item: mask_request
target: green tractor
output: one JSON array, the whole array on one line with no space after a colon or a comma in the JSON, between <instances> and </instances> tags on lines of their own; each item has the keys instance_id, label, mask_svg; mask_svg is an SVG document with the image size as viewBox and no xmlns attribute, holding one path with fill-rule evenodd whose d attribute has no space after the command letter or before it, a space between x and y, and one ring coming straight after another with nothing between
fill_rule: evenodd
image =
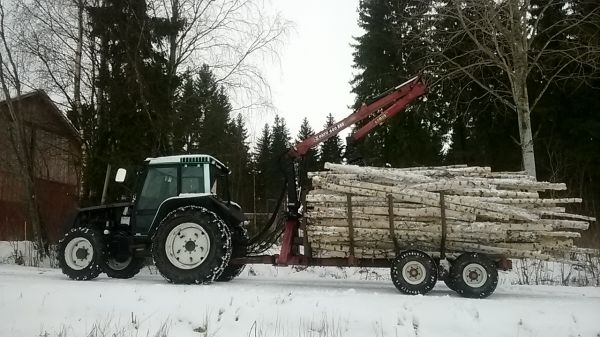
<instances>
[{"instance_id":1,"label":"green tractor","mask_svg":"<svg viewBox=\"0 0 600 337\"><path fill-rule=\"evenodd\" d=\"M114 278L131 278L139 272L148 257L152 257L159 272L171 283L209 283L213 281L228 281L240 274L245 265L230 264L231 257L245 257L248 243L245 218L240 206L229 199L228 179L229 169L218 160L208 155L182 155L146 159L140 178L142 182L131 201L84 208L79 210L69 229L59 243L59 264L64 274L73 279L80 280L91 280L103 272ZM121 183L125 180L127 171L119 168L114 181Z\"/></svg>"}]
</instances>

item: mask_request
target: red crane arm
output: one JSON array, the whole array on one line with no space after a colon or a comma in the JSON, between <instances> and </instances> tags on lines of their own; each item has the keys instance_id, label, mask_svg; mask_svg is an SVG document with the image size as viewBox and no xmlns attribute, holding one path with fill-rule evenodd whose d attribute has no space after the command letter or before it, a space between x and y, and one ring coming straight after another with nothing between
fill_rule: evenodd
<instances>
[{"instance_id":1,"label":"red crane arm","mask_svg":"<svg viewBox=\"0 0 600 337\"><path fill-rule=\"evenodd\" d=\"M357 140L363 137L367 134L375 127L382 124L388 119L392 117L402 110L409 104L426 93L427 89L423 80L417 76L393 88L391 93L384 95L368 105L364 104L357 110L341 121L336 123L322 131L300 142L289 150L288 157L295 158L301 157L306 154L308 150L338 134L339 132L356 123L367 118L372 114L382 109L386 109L352 135L353 140Z\"/></svg>"}]
</instances>

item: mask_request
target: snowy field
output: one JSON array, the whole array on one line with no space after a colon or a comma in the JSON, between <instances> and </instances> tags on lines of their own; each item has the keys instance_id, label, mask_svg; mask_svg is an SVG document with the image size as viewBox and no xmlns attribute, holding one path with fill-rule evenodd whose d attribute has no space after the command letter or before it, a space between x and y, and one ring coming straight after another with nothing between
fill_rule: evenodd
<instances>
[{"instance_id":1,"label":"snowy field","mask_svg":"<svg viewBox=\"0 0 600 337\"><path fill-rule=\"evenodd\" d=\"M324 336L419 336L523 336L600 336L600 287L530 286L511 285L507 280L510 275L504 275L495 294L484 300L460 298L441 283L427 296L407 296L399 293L388 278L387 270L368 271L352 268L311 268L301 272L289 267L251 266L242 276L228 283L217 283L210 285L172 285L148 268L131 280L108 279L104 275L93 281L81 282L68 280L59 270L2 264L0 268L0 337L73 336L109 337L132 336L174 336L179 337L228 336Z\"/></svg>"}]
</instances>

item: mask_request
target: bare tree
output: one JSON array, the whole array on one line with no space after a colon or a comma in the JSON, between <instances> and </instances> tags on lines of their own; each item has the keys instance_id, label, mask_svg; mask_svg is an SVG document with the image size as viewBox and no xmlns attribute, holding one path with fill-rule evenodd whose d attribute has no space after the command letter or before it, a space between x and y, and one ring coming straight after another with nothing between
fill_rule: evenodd
<instances>
[{"instance_id":1,"label":"bare tree","mask_svg":"<svg viewBox=\"0 0 600 337\"><path fill-rule=\"evenodd\" d=\"M5 15L5 8L0 2L0 38L2 47L0 49L0 83L7 107L8 113L8 118L4 124L12 147L12 158L16 164L12 172L18 172L17 176L23 184L27 218L30 222L33 230L34 240L37 244L39 253L44 255L47 249L47 236L40 218L35 186L36 168L34 158L35 150L35 140L36 136L34 130L27 125L21 106L21 83L20 74L22 70L19 66L7 37L8 33L6 28ZM15 93L16 99L12 100L11 91Z\"/></svg>"},{"instance_id":2,"label":"bare tree","mask_svg":"<svg viewBox=\"0 0 600 337\"><path fill-rule=\"evenodd\" d=\"M169 18L170 22L179 25L180 29L172 33L167 42L161 47L169 57L169 70L173 75L187 72L196 73L203 64L208 64L216 75L218 82L228 88L238 109L253 107L257 105L269 105L269 88L257 60L267 57L276 57L278 49L292 24L276 14L269 14L260 1L252 0L149 0L149 5L155 16Z\"/></svg>"},{"instance_id":3,"label":"bare tree","mask_svg":"<svg viewBox=\"0 0 600 337\"><path fill-rule=\"evenodd\" d=\"M433 10L439 19L453 24L443 26L444 44L439 49L440 67L445 80L466 79L468 83L481 87L489 96L517 113L523 166L530 176L536 176L533 135L531 123L531 115L549 87L560 84L563 80L585 82L599 75L600 63L600 44L597 34L587 34L582 28L600 24L600 7L590 1L554 0L541 1L523 0L451 0L444 3L437 3ZM560 20L548 23L550 13L559 13Z\"/></svg>"}]
</instances>

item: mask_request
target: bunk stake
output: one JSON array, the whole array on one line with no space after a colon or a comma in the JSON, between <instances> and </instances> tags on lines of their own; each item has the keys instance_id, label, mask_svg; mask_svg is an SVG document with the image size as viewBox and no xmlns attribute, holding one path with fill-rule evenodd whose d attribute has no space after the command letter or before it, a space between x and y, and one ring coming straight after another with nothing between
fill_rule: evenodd
<instances>
[{"instance_id":1,"label":"bunk stake","mask_svg":"<svg viewBox=\"0 0 600 337\"><path fill-rule=\"evenodd\" d=\"M351 194L347 194L347 219L349 230L349 265L354 265L355 260L354 245L354 233L352 212L352 198Z\"/></svg>"},{"instance_id":2,"label":"bunk stake","mask_svg":"<svg viewBox=\"0 0 600 337\"><path fill-rule=\"evenodd\" d=\"M447 227L445 209L445 194L442 190L439 194L440 194L440 209L442 233L440 248L440 257L441 259L445 259L446 245L446 235Z\"/></svg>"},{"instance_id":3,"label":"bunk stake","mask_svg":"<svg viewBox=\"0 0 600 337\"><path fill-rule=\"evenodd\" d=\"M388 214L389 226L390 236L393 242L396 255L398 255L400 252L399 244L395 234L394 213L394 199L392 194L388 194L387 196L388 206Z\"/></svg>"},{"instance_id":4,"label":"bunk stake","mask_svg":"<svg viewBox=\"0 0 600 337\"><path fill-rule=\"evenodd\" d=\"M301 220L301 228L303 236L302 239L302 243L304 251L303 253L307 258L309 260L311 259L312 255L310 244L307 233L307 222L306 217L302 217ZM301 194L302 205L306 205L306 191Z\"/></svg>"}]
</instances>

